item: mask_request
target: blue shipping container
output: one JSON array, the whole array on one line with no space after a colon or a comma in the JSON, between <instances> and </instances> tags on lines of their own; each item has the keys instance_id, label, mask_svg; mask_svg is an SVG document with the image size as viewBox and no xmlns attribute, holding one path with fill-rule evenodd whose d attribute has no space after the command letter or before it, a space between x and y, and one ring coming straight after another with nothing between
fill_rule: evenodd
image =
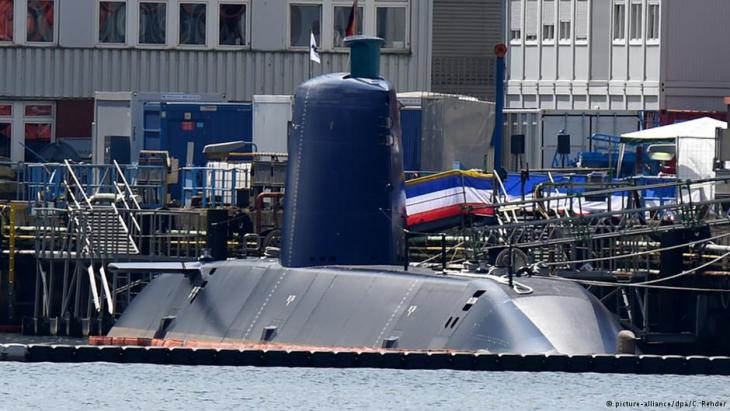
<instances>
[{"instance_id":1,"label":"blue shipping container","mask_svg":"<svg viewBox=\"0 0 730 411\"><path fill-rule=\"evenodd\" d=\"M204 145L240 140L252 142L252 105L248 103L146 103L145 108L145 122L144 126L145 144L145 149L168 151L172 157L178 158L180 167L188 166L187 161L188 144L193 143L193 166L204 166L206 161L202 152Z\"/></svg>"},{"instance_id":2,"label":"blue shipping container","mask_svg":"<svg viewBox=\"0 0 730 411\"><path fill-rule=\"evenodd\" d=\"M205 166L206 159L202 152L204 145L234 141L252 141L252 105L248 103L187 103L164 102L162 103L146 103L144 110L144 149L169 151L170 156L178 159L180 167L193 166L200 167ZM169 189L175 199L181 199L181 186L178 184ZM188 144L192 142L192 164L187 164ZM243 150L251 151L250 147Z\"/></svg>"}]
</instances>

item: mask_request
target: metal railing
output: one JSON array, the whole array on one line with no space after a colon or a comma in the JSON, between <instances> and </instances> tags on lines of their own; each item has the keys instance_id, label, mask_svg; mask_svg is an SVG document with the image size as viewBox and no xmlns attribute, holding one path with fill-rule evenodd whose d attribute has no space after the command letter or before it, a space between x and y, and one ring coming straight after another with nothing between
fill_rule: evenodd
<instances>
[{"instance_id":1,"label":"metal railing","mask_svg":"<svg viewBox=\"0 0 730 411\"><path fill-rule=\"evenodd\" d=\"M185 207L198 206L205 208L210 207L229 206L237 204L239 190L251 188L251 163L215 163L205 167L185 167L180 169L182 185L182 202Z\"/></svg>"},{"instance_id":2,"label":"metal railing","mask_svg":"<svg viewBox=\"0 0 730 411\"><path fill-rule=\"evenodd\" d=\"M136 206L143 208L159 208L164 205L166 194L166 169L162 166L119 165L115 162L112 164L30 163L21 163L17 165L18 172L17 201L27 201L31 206L44 207L66 207L69 199L65 197L66 189L63 183L64 179L69 180L69 169L75 175L81 189L87 197L97 193L117 193L121 189L128 190L124 195L127 200L132 196L140 197L136 202Z\"/></svg>"}]
</instances>

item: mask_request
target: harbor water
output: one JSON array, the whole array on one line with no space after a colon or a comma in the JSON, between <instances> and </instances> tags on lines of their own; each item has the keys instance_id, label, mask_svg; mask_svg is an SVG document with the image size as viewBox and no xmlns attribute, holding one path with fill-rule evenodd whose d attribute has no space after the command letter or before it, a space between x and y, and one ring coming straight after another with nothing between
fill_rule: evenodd
<instances>
[{"instance_id":1,"label":"harbor water","mask_svg":"<svg viewBox=\"0 0 730 411\"><path fill-rule=\"evenodd\" d=\"M0 387L1 409L21 410L26 409L80 410L87 409L219 410L224 409L269 409L340 410L373 409L506 410L510 409L553 410L650 410L671 409L730 410L730 377L659 375L638 375L454 371L450 370L326 369L302 368L272 368L91 363L71 364L1 362L0 367Z\"/></svg>"}]
</instances>

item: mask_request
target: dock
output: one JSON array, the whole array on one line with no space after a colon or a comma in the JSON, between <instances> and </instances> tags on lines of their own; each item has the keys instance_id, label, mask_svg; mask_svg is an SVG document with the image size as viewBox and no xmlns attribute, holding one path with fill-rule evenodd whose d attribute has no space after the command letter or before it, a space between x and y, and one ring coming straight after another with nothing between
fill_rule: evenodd
<instances>
[{"instance_id":1,"label":"dock","mask_svg":"<svg viewBox=\"0 0 730 411\"><path fill-rule=\"evenodd\" d=\"M338 368L379 368L413 370L443 369L496 372L502 371L636 374L719 375L730 375L730 357L634 355L607 355L495 354L490 353L381 350L345 350L341 351L321 350L249 348L243 349L146 346L90 345L40 345L6 344L0 346L0 361L30 362L79 363L96 362L177 365Z\"/></svg>"}]
</instances>

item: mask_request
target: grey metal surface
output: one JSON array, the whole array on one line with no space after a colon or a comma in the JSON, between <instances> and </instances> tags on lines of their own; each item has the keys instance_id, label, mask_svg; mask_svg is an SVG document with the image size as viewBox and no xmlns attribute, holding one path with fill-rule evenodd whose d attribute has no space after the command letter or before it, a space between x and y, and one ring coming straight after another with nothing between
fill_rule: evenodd
<instances>
[{"instance_id":1,"label":"grey metal surface","mask_svg":"<svg viewBox=\"0 0 730 411\"><path fill-rule=\"evenodd\" d=\"M175 315L165 338L217 342L259 342L265 327L277 327L271 343L333 347L360 347L381 348L385 339L397 339L394 348L425 349L483 350L495 352L587 354L614 352L618 327L607 310L580 286L536 277L518 279L521 283L534 288L534 294L518 295L506 286L490 280L433 275L426 272L406 273L395 267L347 267L341 266L287 269L275 261L258 259L213 263L207 268L217 268L204 287L192 298L194 285L182 274L164 274L152 281L133 302L108 335L115 337L152 337L163 316ZM479 290L484 291L469 308L466 303Z\"/></svg>"},{"instance_id":2,"label":"grey metal surface","mask_svg":"<svg viewBox=\"0 0 730 411\"><path fill-rule=\"evenodd\" d=\"M704 0L689 2L678 0L665 0L662 5L662 22L660 35L662 39L661 60L662 108L674 110L694 110L725 111L727 107L722 99L730 94L730 74L727 69L728 63L728 26L727 22L730 17L730 3L722 0Z\"/></svg>"},{"instance_id":3,"label":"grey metal surface","mask_svg":"<svg viewBox=\"0 0 730 411\"><path fill-rule=\"evenodd\" d=\"M481 101L463 99L455 96L429 94L421 96L422 119L421 170L439 171L452 169L454 161L459 161L467 168L485 168L485 156L489 150L489 143L494 126L495 104Z\"/></svg>"},{"instance_id":4,"label":"grey metal surface","mask_svg":"<svg viewBox=\"0 0 730 411\"><path fill-rule=\"evenodd\" d=\"M468 0L464 1L442 0L434 0L433 9L433 60L432 86L434 91L453 94L462 94L476 97L494 102L495 94L495 57L492 51L495 45L503 41L503 19L502 0Z\"/></svg>"},{"instance_id":5,"label":"grey metal surface","mask_svg":"<svg viewBox=\"0 0 730 411\"><path fill-rule=\"evenodd\" d=\"M4 69L0 74L0 96L16 96L46 98L92 98L94 90L117 91L139 90L157 92L175 91L189 93L225 93L230 100L238 101L251 100L254 94L293 94L296 86L308 78L309 55L305 53L282 51L241 51L175 50L48 48L0 48L0 56ZM384 54L381 61L382 75L393 82L399 90L430 90L430 65L416 43L412 43L412 53ZM342 53L322 53L322 64L313 66L312 77L322 73L348 71L349 55Z\"/></svg>"}]
</instances>

